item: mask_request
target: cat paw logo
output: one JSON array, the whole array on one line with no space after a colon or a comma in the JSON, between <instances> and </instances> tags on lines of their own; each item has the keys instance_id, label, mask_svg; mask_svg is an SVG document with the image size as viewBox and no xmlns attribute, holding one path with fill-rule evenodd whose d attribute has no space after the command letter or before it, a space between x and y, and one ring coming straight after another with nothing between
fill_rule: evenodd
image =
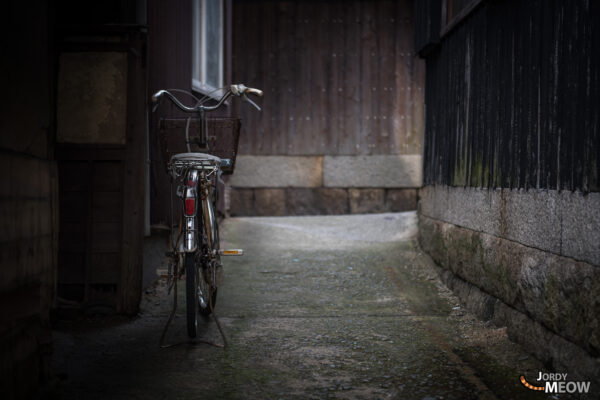
<instances>
[{"instance_id":1,"label":"cat paw logo","mask_svg":"<svg viewBox=\"0 0 600 400\"><path fill-rule=\"evenodd\" d=\"M535 380L540 383L532 384L527 381L524 375L519 376L521 383L528 389L536 391L542 391L546 393L588 393L590 386L590 381L567 381L567 373L547 373L539 372L538 378Z\"/></svg>"}]
</instances>

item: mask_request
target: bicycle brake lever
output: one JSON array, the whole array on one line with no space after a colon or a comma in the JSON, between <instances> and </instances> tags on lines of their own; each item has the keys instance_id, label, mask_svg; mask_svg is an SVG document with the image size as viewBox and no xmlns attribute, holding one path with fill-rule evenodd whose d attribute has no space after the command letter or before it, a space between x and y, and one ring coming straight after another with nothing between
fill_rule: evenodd
<instances>
[{"instance_id":1,"label":"bicycle brake lever","mask_svg":"<svg viewBox=\"0 0 600 400\"><path fill-rule=\"evenodd\" d=\"M258 111L262 111L262 109L254 102L249 98L248 98L246 94L243 94L242 96L243 100L248 102L255 107Z\"/></svg>"}]
</instances>

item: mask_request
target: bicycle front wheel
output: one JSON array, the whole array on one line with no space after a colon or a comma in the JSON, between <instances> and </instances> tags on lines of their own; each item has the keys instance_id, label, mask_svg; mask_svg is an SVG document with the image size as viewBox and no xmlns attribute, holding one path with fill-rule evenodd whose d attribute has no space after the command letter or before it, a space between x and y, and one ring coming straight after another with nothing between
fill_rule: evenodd
<instances>
[{"instance_id":1,"label":"bicycle front wheel","mask_svg":"<svg viewBox=\"0 0 600 400\"><path fill-rule=\"evenodd\" d=\"M188 336L191 338L195 338L197 334L198 318L198 283L200 278L199 276L194 253L185 253L186 285L186 312Z\"/></svg>"}]
</instances>

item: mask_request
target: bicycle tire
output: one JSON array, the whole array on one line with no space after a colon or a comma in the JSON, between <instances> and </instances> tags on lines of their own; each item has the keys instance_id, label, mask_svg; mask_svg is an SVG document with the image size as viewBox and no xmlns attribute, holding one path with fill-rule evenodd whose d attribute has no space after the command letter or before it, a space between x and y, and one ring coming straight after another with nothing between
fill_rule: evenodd
<instances>
[{"instance_id":1,"label":"bicycle tire","mask_svg":"<svg viewBox=\"0 0 600 400\"><path fill-rule=\"evenodd\" d=\"M198 317L198 276L196 262L194 253L185 253L186 285L186 312L188 336L194 339L197 335Z\"/></svg>"},{"instance_id":2,"label":"bicycle tire","mask_svg":"<svg viewBox=\"0 0 600 400\"><path fill-rule=\"evenodd\" d=\"M217 288L211 285L209 276L210 270L208 269L209 265L202 264L202 270L203 272L201 281L199 281L199 288L200 292L198 298L198 307L199 313L205 317L208 317L212 312L209 301L210 303L212 301L213 310L216 305L217 297ZM213 245L213 249L209 249L209 251L213 250L217 250L216 262L220 262L220 258L218 254L219 246L219 237L218 226L215 219L214 224L215 231L213 235L215 239ZM205 229L203 229L204 235L208 234ZM205 239L204 244L208 243ZM203 219L203 226L205 223Z\"/></svg>"},{"instance_id":3,"label":"bicycle tire","mask_svg":"<svg viewBox=\"0 0 600 400\"><path fill-rule=\"evenodd\" d=\"M212 300L208 296L204 296L204 301L207 306L203 306L199 298L198 299L198 311L202 316L207 317L212 313L209 302L211 300L213 309L216 305L217 295L217 288L210 289L207 283L204 287L207 292L212 292ZM203 279L204 283L207 282ZM204 294L204 289L203 292Z\"/></svg>"}]
</instances>

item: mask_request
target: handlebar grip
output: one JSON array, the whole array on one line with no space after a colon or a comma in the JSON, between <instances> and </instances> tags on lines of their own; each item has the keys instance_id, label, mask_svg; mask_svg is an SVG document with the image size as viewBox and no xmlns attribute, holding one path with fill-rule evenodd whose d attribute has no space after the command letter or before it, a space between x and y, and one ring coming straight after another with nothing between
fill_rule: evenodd
<instances>
[{"instance_id":1,"label":"handlebar grip","mask_svg":"<svg viewBox=\"0 0 600 400\"><path fill-rule=\"evenodd\" d=\"M231 91L234 95L238 96L242 96L246 94L253 94L259 96L257 97L262 97L263 93L261 90L253 88L247 87L243 84L235 84L230 86Z\"/></svg>"},{"instance_id":2,"label":"handlebar grip","mask_svg":"<svg viewBox=\"0 0 600 400\"><path fill-rule=\"evenodd\" d=\"M252 88L247 88L246 91L246 93L257 95L258 97L262 97L264 92L258 89Z\"/></svg>"},{"instance_id":3,"label":"handlebar grip","mask_svg":"<svg viewBox=\"0 0 600 400\"><path fill-rule=\"evenodd\" d=\"M157 102L159 98L165 91L166 90L160 90L158 91L152 95L152 102L155 103Z\"/></svg>"}]
</instances>

